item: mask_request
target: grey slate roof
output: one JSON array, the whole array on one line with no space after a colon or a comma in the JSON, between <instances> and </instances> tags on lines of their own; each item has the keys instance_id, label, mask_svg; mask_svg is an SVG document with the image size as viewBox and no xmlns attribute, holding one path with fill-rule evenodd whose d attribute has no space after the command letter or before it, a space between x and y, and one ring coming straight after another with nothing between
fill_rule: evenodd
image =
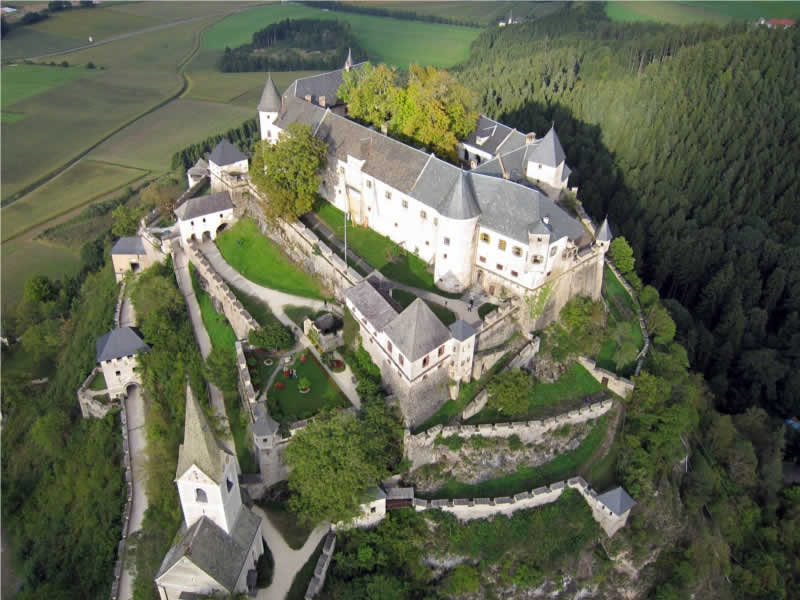
<instances>
[{"instance_id":1,"label":"grey slate roof","mask_svg":"<svg viewBox=\"0 0 800 600\"><path fill-rule=\"evenodd\" d=\"M278 112L281 107L281 97L275 84L272 79L270 71L257 108L261 112Z\"/></svg>"},{"instance_id":2,"label":"grey slate roof","mask_svg":"<svg viewBox=\"0 0 800 600\"><path fill-rule=\"evenodd\" d=\"M210 214L218 213L227 210L231 210L233 206L229 193L226 191L189 199L174 210L175 213L180 220L184 221Z\"/></svg>"},{"instance_id":3,"label":"grey slate roof","mask_svg":"<svg viewBox=\"0 0 800 600\"><path fill-rule=\"evenodd\" d=\"M481 210L471 184L471 179L465 171L461 170L451 189L440 206L439 211L443 216L454 219L463 220L470 219L481 214Z\"/></svg>"},{"instance_id":4,"label":"grey slate roof","mask_svg":"<svg viewBox=\"0 0 800 600\"><path fill-rule=\"evenodd\" d=\"M145 250L142 238L135 236L131 237L120 237L111 249L111 254L124 255L145 255Z\"/></svg>"},{"instance_id":5,"label":"grey slate roof","mask_svg":"<svg viewBox=\"0 0 800 600\"><path fill-rule=\"evenodd\" d=\"M527 159L534 162L553 167L559 166L565 159L565 154L553 125L546 135L535 143L530 145L531 152L528 153Z\"/></svg>"},{"instance_id":6,"label":"grey slate roof","mask_svg":"<svg viewBox=\"0 0 800 600\"><path fill-rule=\"evenodd\" d=\"M306 102L289 94L284 94L284 103L278 116L275 123L278 127L285 130L289 124L296 122L307 124L312 127L312 131L316 131L319 124L329 111L314 104Z\"/></svg>"},{"instance_id":7,"label":"grey slate roof","mask_svg":"<svg viewBox=\"0 0 800 600\"><path fill-rule=\"evenodd\" d=\"M224 166L247 159L247 157L240 149L235 146L228 140L223 138L214 148L209 156L208 160L219 166Z\"/></svg>"},{"instance_id":8,"label":"grey slate roof","mask_svg":"<svg viewBox=\"0 0 800 600\"><path fill-rule=\"evenodd\" d=\"M252 426L253 432L256 437L264 437L274 434L279 428L279 423L270 416L264 404L262 403L256 403L254 411L255 418Z\"/></svg>"},{"instance_id":9,"label":"grey slate roof","mask_svg":"<svg viewBox=\"0 0 800 600\"><path fill-rule=\"evenodd\" d=\"M344 68L333 71L299 79L290 87L291 94L298 98L304 99L307 95L312 96L312 101L317 102L320 96L326 97L326 105L331 106L341 103L337 96L337 91L343 80ZM367 63L363 62L356 65L351 65L351 70L359 68Z\"/></svg>"},{"instance_id":10,"label":"grey slate roof","mask_svg":"<svg viewBox=\"0 0 800 600\"><path fill-rule=\"evenodd\" d=\"M626 491L622 487L618 487L597 496L597 500L607 507L617 515L621 516L636 504L636 503Z\"/></svg>"},{"instance_id":11,"label":"grey slate roof","mask_svg":"<svg viewBox=\"0 0 800 600\"><path fill-rule=\"evenodd\" d=\"M609 226L607 216L596 233L596 241L610 242L613 237Z\"/></svg>"},{"instance_id":12,"label":"grey slate roof","mask_svg":"<svg viewBox=\"0 0 800 600\"><path fill-rule=\"evenodd\" d=\"M491 154L495 154L500 146L509 136L514 130L506 125L480 114L477 120L475 129L464 139L464 143L480 149ZM482 144L477 142L482 138L486 138ZM523 134L523 144L525 138Z\"/></svg>"},{"instance_id":13,"label":"grey slate roof","mask_svg":"<svg viewBox=\"0 0 800 600\"><path fill-rule=\"evenodd\" d=\"M384 328L385 332L399 350L412 362L417 360L443 344L451 337L450 332L438 318L424 301L417 297L406 309Z\"/></svg>"},{"instance_id":14,"label":"grey slate roof","mask_svg":"<svg viewBox=\"0 0 800 600\"><path fill-rule=\"evenodd\" d=\"M192 175L207 175L209 168L208 163L204 158L199 158L195 164L187 172Z\"/></svg>"},{"instance_id":15,"label":"grey slate roof","mask_svg":"<svg viewBox=\"0 0 800 600\"><path fill-rule=\"evenodd\" d=\"M453 337L459 341L463 341L476 334L477 332L471 325L462 319L459 319L450 325L449 329Z\"/></svg>"},{"instance_id":16,"label":"grey slate roof","mask_svg":"<svg viewBox=\"0 0 800 600\"><path fill-rule=\"evenodd\" d=\"M150 347L143 340L139 333L134 329L130 327L120 327L109 332L97 340L96 345L96 358L97 362L101 362L117 358L133 355L140 351L149 351Z\"/></svg>"},{"instance_id":17,"label":"grey slate roof","mask_svg":"<svg viewBox=\"0 0 800 600\"><path fill-rule=\"evenodd\" d=\"M528 232L533 235L551 235L552 231L548 224L547 224L541 219L530 224L528 228Z\"/></svg>"},{"instance_id":18,"label":"grey slate roof","mask_svg":"<svg viewBox=\"0 0 800 600\"><path fill-rule=\"evenodd\" d=\"M377 291L369 281L365 279L354 286L345 291L344 295L352 302L370 323L374 327L378 330L382 330L387 324L397 317L397 313L387 300Z\"/></svg>"},{"instance_id":19,"label":"grey slate roof","mask_svg":"<svg viewBox=\"0 0 800 600\"><path fill-rule=\"evenodd\" d=\"M239 576L246 562L260 524L260 519L247 507L243 506L230 535L223 530L210 519L204 516L196 521L179 539L170 549L166 555L156 576L156 580L160 579L184 557L192 563L194 567L206 573L223 586L225 590L230 593L234 591Z\"/></svg>"},{"instance_id":20,"label":"grey slate roof","mask_svg":"<svg viewBox=\"0 0 800 600\"><path fill-rule=\"evenodd\" d=\"M226 459L230 460L230 455L220 446L203 413L190 387L187 382L185 415L184 442L179 449L179 458L176 473L176 480L180 478L189 468L195 465L206 475L218 484L222 479L224 472Z\"/></svg>"}]
</instances>

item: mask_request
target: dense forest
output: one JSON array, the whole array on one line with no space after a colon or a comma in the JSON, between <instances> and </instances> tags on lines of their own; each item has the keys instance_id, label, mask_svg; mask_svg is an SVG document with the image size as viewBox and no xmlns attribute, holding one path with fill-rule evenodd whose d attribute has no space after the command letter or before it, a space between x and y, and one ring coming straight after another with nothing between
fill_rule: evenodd
<instances>
[{"instance_id":1,"label":"dense forest","mask_svg":"<svg viewBox=\"0 0 800 600\"><path fill-rule=\"evenodd\" d=\"M574 172L570 184L579 186L579 199L597 220L608 214L615 233L627 236L637 254L643 279L655 286L667 300L694 369L706 374L722 411L737 414L753 406L764 406L774 414L786 417L800 413L800 253L797 163L800 158L799 30L769 30L746 25L677 27L646 24L618 24L607 21L601 4L570 5L564 13L512 27L488 29L473 45L471 57L458 76L480 94L481 110L523 131L544 132L554 121Z\"/></svg>"},{"instance_id":2,"label":"dense forest","mask_svg":"<svg viewBox=\"0 0 800 600\"><path fill-rule=\"evenodd\" d=\"M246 44L233 49L226 47L224 54L219 59L219 69L224 72L309 70L313 69L326 70L341 68L345 61L349 52L360 61L366 57L366 52L361 47L353 34L349 23L341 21L306 19L288 19L272 24L254 33L250 44Z\"/></svg>"}]
</instances>

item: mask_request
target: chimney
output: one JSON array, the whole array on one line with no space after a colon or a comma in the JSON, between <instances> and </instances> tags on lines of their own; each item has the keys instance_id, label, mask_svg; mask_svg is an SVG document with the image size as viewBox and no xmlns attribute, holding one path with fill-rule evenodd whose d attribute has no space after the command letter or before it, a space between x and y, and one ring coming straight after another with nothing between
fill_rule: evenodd
<instances>
[{"instance_id":1,"label":"chimney","mask_svg":"<svg viewBox=\"0 0 800 600\"><path fill-rule=\"evenodd\" d=\"M310 103L312 100L312 96L310 94L306 94L304 97L305 100Z\"/></svg>"},{"instance_id":2,"label":"chimney","mask_svg":"<svg viewBox=\"0 0 800 600\"><path fill-rule=\"evenodd\" d=\"M531 132L526 135L526 145L530 145L534 143L536 139L536 137L535 133Z\"/></svg>"},{"instance_id":3,"label":"chimney","mask_svg":"<svg viewBox=\"0 0 800 600\"><path fill-rule=\"evenodd\" d=\"M550 219L549 215L545 215L542 219L542 220L544 224L549 226Z\"/></svg>"},{"instance_id":4,"label":"chimney","mask_svg":"<svg viewBox=\"0 0 800 600\"><path fill-rule=\"evenodd\" d=\"M319 96L318 101L319 106L324 107L326 107L326 98L323 94L323 96Z\"/></svg>"},{"instance_id":5,"label":"chimney","mask_svg":"<svg viewBox=\"0 0 800 600\"><path fill-rule=\"evenodd\" d=\"M509 178L510 180L510 175L506 169L502 159L502 155L498 155L498 161L501 168L503 178L508 180Z\"/></svg>"}]
</instances>

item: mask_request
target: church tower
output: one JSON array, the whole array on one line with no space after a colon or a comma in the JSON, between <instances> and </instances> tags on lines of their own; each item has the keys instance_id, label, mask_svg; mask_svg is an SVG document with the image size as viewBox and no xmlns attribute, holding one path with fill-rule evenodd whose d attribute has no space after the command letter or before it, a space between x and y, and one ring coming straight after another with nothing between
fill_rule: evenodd
<instances>
[{"instance_id":1,"label":"church tower","mask_svg":"<svg viewBox=\"0 0 800 600\"><path fill-rule=\"evenodd\" d=\"M277 140L277 130L273 127L282 105L281 98L277 88L272 79L270 71L258 105L260 132L262 140L267 140L274 144Z\"/></svg>"},{"instance_id":2,"label":"church tower","mask_svg":"<svg viewBox=\"0 0 800 600\"><path fill-rule=\"evenodd\" d=\"M185 414L185 432L184 443L180 446L176 481L187 529L204 516L211 520L227 534L231 533L242 509L242 503L238 480L238 469L235 457L220 446L188 384Z\"/></svg>"}]
</instances>

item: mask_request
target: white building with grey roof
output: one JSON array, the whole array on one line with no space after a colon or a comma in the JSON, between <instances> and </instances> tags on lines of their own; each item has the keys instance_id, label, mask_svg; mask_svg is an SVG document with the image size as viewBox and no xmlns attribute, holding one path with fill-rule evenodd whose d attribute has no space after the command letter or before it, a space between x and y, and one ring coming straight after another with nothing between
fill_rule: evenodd
<instances>
[{"instance_id":1,"label":"white building with grey roof","mask_svg":"<svg viewBox=\"0 0 800 600\"><path fill-rule=\"evenodd\" d=\"M131 327L121 327L112 330L101 337L96 342L96 361L101 367L109 395L113 399L124 396L128 387L132 385L141 383L141 377L138 368L138 354L150 351L149 345L145 343L139 331Z\"/></svg>"},{"instance_id":2,"label":"white building with grey roof","mask_svg":"<svg viewBox=\"0 0 800 600\"><path fill-rule=\"evenodd\" d=\"M116 281L120 283L128 272L138 273L165 259L165 255L148 241L140 236L120 237L112 247L110 252Z\"/></svg>"},{"instance_id":3,"label":"white building with grey roof","mask_svg":"<svg viewBox=\"0 0 800 600\"><path fill-rule=\"evenodd\" d=\"M180 237L184 242L195 241L212 240L216 238L217 234L223 230L235 220L232 200L228 190L188 199L174 210L177 220Z\"/></svg>"},{"instance_id":4,"label":"white building with grey roof","mask_svg":"<svg viewBox=\"0 0 800 600\"><path fill-rule=\"evenodd\" d=\"M293 121L308 124L316 137L328 143L328 166L322 177L320 194L359 225L366 226L389 238L433 267L435 285L448 292L461 292L478 282L491 296L500 297L504 292L527 296L579 266L584 270L578 281L566 281L556 296L556 310L575 294L599 297L602 280L602 256L608 244L595 245L592 233L554 200L567 185L570 172L565 154L553 126L540 140L533 134L524 134L483 116L478 119L475 130L458 146L462 159L476 166L468 171L351 120L342 115L341 104L336 96L345 68L320 75L297 79L280 98L280 107L269 82L261 98L268 98L270 111L259 110L262 121L270 124L261 130L261 138L275 144L280 133Z\"/></svg>"},{"instance_id":5,"label":"white building with grey roof","mask_svg":"<svg viewBox=\"0 0 800 600\"><path fill-rule=\"evenodd\" d=\"M208 156L208 168L212 192L220 192L234 186L245 184L249 179L249 159L240 149L228 140L223 138L214 148Z\"/></svg>"},{"instance_id":6,"label":"white building with grey roof","mask_svg":"<svg viewBox=\"0 0 800 600\"><path fill-rule=\"evenodd\" d=\"M184 442L180 447L176 479L184 520L175 542L164 558L155 579L161 600L175 600L188 597L230 596L254 591L256 563L264 551L261 529L261 519L242 503L236 458L219 444L190 388L187 383Z\"/></svg>"}]
</instances>

